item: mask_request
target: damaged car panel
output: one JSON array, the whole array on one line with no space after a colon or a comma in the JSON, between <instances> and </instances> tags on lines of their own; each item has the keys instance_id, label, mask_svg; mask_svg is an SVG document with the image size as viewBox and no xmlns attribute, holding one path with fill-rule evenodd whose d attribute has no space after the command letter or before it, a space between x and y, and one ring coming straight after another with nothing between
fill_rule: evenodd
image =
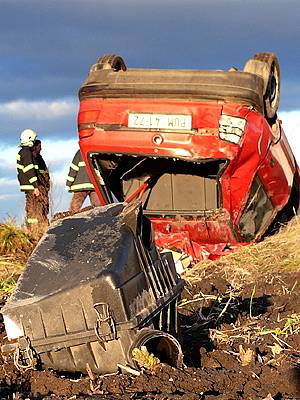
<instances>
[{"instance_id":1,"label":"damaged car panel","mask_svg":"<svg viewBox=\"0 0 300 400\"><path fill-rule=\"evenodd\" d=\"M276 56L271 53L257 53L251 62L247 62L244 70L212 71L129 69L113 69L101 59L93 66L79 93L80 105L78 120L80 143L101 202L105 204L116 201L131 201L139 198L143 203L144 211L154 223L156 244L161 248L178 249L180 241L188 244L180 246L180 251L187 251L193 261L202 260L208 244L220 245L214 254L207 254L211 258L220 253L219 248L228 249L242 243L260 239L271 226L284 215L286 219L291 218L299 205L299 170L276 114L279 98L279 66Z\"/></svg>"}]
</instances>

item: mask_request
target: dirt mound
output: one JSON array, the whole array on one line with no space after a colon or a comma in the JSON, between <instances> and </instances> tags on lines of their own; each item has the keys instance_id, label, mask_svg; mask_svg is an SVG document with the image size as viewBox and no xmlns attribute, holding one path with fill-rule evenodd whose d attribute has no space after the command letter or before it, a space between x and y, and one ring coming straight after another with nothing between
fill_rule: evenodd
<instances>
[{"instance_id":1,"label":"dirt mound","mask_svg":"<svg viewBox=\"0 0 300 400\"><path fill-rule=\"evenodd\" d=\"M91 396L96 399L168 399L237 400L245 399L290 400L300 399L300 273L299 250L300 225L291 224L286 230L262 243L242 249L237 253L224 257L219 261L197 266L186 274L186 284L179 307L179 311L185 368L179 370L163 364L159 364L151 370L145 370L137 376L130 373L105 376L58 374L52 371L17 371L12 359L0 356L0 398L13 398L13 394L19 393L17 398L23 399L27 397L39 399L85 399ZM3 323L0 319L1 344L5 342Z\"/></svg>"},{"instance_id":2,"label":"dirt mound","mask_svg":"<svg viewBox=\"0 0 300 400\"><path fill-rule=\"evenodd\" d=\"M299 349L300 341L300 303L299 299L300 289L300 273L284 273L270 279L266 276L237 291L226 281L220 275L220 271L211 269L209 277L203 279L201 284L186 288L185 297L180 306L183 335L188 346L184 351L186 357L186 361L194 364L199 363L198 367L205 371L211 369L217 372L214 390L219 390L217 385L223 374L229 376L235 390L228 389L225 380L222 395L234 399L257 399L266 397L270 393L274 399L295 399L300 398L300 353Z\"/></svg>"}]
</instances>

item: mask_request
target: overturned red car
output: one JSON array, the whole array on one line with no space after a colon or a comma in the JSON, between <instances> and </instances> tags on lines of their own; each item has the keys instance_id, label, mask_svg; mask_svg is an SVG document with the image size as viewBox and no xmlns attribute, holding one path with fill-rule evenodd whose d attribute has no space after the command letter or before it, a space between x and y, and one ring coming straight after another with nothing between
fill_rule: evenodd
<instances>
[{"instance_id":1,"label":"overturned red car","mask_svg":"<svg viewBox=\"0 0 300 400\"><path fill-rule=\"evenodd\" d=\"M167 248L188 256L193 261L217 257L231 250L237 245L261 239L265 234L274 230L277 223L286 221L292 218L299 206L299 170L277 115L280 93L280 74L278 61L274 53L258 53L249 60L241 72L232 67L225 71L142 69L127 68L122 57L115 55L104 55L94 64L79 92L80 103L78 125L81 149L97 192L102 203L142 201L145 214L152 220L157 247Z\"/></svg>"}]
</instances>

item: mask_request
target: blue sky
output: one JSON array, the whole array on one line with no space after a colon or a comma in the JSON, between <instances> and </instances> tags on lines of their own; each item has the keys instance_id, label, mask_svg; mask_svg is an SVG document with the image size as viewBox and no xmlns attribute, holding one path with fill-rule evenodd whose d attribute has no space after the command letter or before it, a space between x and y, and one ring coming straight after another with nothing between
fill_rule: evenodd
<instances>
[{"instance_id":1,"label":"blue sky","mask_svg":"<svg viewBox=\"0 0 300 400\"><path fill-rule=\"evenodd\" d=\"M35 129L43 141L43 155L49 165L54 183L52 196L53 212L66 208L70 199L64 188L64 182L68 169L68 164L77 146L76 122L78 107L77 93L91 66L98 57L106 53L116 53L122 55L129 67L201 69L226 69L232 65L242 69L247 60L255 53L261 51L274 51L279 58L281 70L281 99L279 115L296 156L300 162L300 135L297 131L300 123L300 54L299 50L300 36L300 0L294 0L151 0L0 0L0 221L10 215L22 220L23 210L23 194L19 193L15 172L15 157L20 132L27 127Z\"/></svg>"}]
</instances>

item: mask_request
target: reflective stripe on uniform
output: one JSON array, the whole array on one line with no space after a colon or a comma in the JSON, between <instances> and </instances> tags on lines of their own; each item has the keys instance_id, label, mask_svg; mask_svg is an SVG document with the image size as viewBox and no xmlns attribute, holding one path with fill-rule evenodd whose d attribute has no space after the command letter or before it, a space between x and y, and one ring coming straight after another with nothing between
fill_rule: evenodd
<instances>
[{"instance_id":1,"label":"reflective stripe on uniform","mask_svg":"<svg viewBox=\"0 0 300 400\"><path fill-rule=\"evenodd\" d=\"M34 224L38 223L38 219L36 218L27 218L26 220L28 224Z\"/></svg>"},{"instance_id":2,"label":"reflective stripe on uniform","mask_svg":"<svg viewBox=\"0 0 300 400\"><path fill-rule=\"evenodd\" d=\"M23 172L26 173L27 172L31 169L35 168L35 165L34 164L31 164L27 165L27 166L23 168Z\"/></svg>"},{"instance_id":3,"label":"reflective stripe on uniform","mask_svg":"<svg viewBox=\"0 0 300 400\"><path fill-rule=\"evenodd\" d=\"M94 189L94 185L91 183L82 183L84 184L80 184L72 185L70 188L70 190L85 189Z\"/></svg>"},{"instance_id":4,"label":"reflective stripe on uniform","mask_svg":"<svg viewBox=\"0 0 300 400\"><path fill-rule=\"evenodd\" d=\"M18 153L16 156L17 161L20 161L21 159L21 157Z\"/></svg>"},{"instance_id":5,"label":"reflective stripe on uniform","mask_svg":"<svg viewBox=\"0 0 300 400\"><path fill-rule=\"evenodd\" d=\"M76 171L79 171L79 167L72 163L71 162L70 167Z\"/></svg>"},{"instance_id":6,"label":"reflective stripe on uniform","mask_svg":"<svg viewBox=\"0 0 300 400\"><path fill-rule=\"evenodd\" d=\"M29 183L33 183L33 182L37 181L37 177L36 176L29 179Z\"/></svg>"},{"instance_id":7,"label":"reflective stripe on uniform","mask_svg":"<svg viewBox=\"0 0 300 400\"><path fill-rule=\"evenodd\" d=\"M67 181L74 182L75 180L75 178L68 176L67 179Z\"/></svg>"},{"instance_id":8,"label":"reflective stripe on uniform","mask_svg":"<svg viewBox=\"0 0 300 400\"><path fill-rule=\"evenodd\" d=\"M80 161L78 164L79 167L85 167L86 165L84 161Z\"/></svg>"},{"instance_id":9,"label":"reflective stripe on uniform","mask_svg":"<svg viewBox=\"0 0 300 400\"><path fill-rule=\"evenodd\" d=\"M34 186L32 185L20 185L20 190L34 190Z\"/></svg>"},{"instance_id":10,"label":"reflective stripe on uniform","mask_svg":"<svg viewBox=\"0 0 300 400\"><path fill-rule=\"evenodd\" d=\"M16 165L18 170L19 169L23 170L24 166L20 164L17 163Z\"/></svg>"}]
</instances>

